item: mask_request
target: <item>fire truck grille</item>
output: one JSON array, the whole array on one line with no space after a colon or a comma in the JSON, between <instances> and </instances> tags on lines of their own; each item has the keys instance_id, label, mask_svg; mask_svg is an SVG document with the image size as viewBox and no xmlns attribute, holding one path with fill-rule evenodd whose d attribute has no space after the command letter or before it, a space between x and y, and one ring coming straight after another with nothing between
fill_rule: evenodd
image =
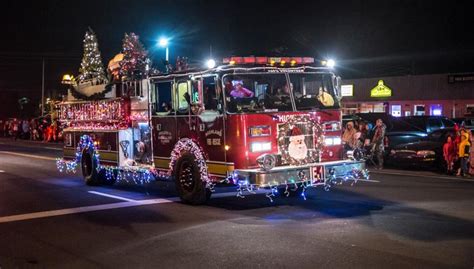
<instances>
[{"instance_id":1,"label":"fire truck grille","mask_svg":"<svg viewBox=\"0 0 474 269\"><path fill-rule=\"evenodd\" d=\"M305 138L305 143L308 150L308 151L312 151L315 150L314 136L314 132L311 126L304 123L298 123L294 124L294 126L300 129ZM284 124L279 124L277 130L278 130L277 137L283 137L284 141L284 145L289 145L290 141L289 141L291 133L289 132L288 132L282 136L280 136L280 126ZM281 154L280 147L278 147L279 153L280 154Z\"/></svg>"}]
</instances>

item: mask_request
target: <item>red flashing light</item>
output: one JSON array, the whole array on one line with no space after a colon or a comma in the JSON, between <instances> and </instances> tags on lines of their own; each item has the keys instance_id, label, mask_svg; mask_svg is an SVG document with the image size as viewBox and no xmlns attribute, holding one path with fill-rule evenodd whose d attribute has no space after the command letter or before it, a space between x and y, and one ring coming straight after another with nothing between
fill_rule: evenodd
<instances>
[{"instance_id":1,"label":"red flashing light","mask_svg":"<svg viewBox=\"0 0 474 269\"><path fill-rule=\"evenodd\" d=\"M243 57L243 63L246 64L255 64L256 60L255 57Z\"/></svg>"},{"instance_id":2,"label":"red flashing light","mask_svg":"<svg viewBox=\"0 0 474 269\"><path fill-rule=\"evenodd\" d=\"M315 62L314 57L260 57L248 56L246 57L228 57L223 59L223 63L232 65L239 64L250 64L269 65L273 66L278 64L282 66L289 65L293 66L297 65L306 64L311 64Z\"/></svg>"},{"instance_id":3,"label":"red flashing light","mask_svg":"<svg viewBox=\"0 0 474 269\"><path fill-rule=\"evenodd\" d=\"M256 57L256 63L259 64L267 64L268 60L268 57Z\"/></svg>"},{"instance_id":4,"label":"red flashing light","mask_svg":"<svg viewBox=\"0 0 474 269\"><path fill-rule=\"evenodd\" d=\"M314 63L314 58L312 57L303 57L302 61L304 61L301 63L306 63L306 64L310 63Z\"/></svg>"}]
</instances>

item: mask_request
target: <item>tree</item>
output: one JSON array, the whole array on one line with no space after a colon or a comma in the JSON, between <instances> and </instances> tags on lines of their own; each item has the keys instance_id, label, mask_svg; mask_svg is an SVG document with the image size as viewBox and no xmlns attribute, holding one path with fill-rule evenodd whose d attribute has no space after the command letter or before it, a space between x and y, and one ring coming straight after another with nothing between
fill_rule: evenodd
<instances>
[{"instance_id":1,"label":"tree","mask_svg":"<svg viewBox=\"0 0 474 269\"><path fill-rule=\"evenodd\" d=\"M151 62L148 57L148 53L145 49L143 45L139 40L139 36L133 33L127 34L126 32L123 41L122 52L124 56L122 61L120 63L120 75L129 78L133 78L139 76L146 76L150 70L151 66Z\"/></svg>"},{"instance_id":2,"label":"tree","mask_svg":"<svg viewBox=\"0 0 474 269\"><path fill-rule=\"evenodd\" d=\"M80 69L79 70L78 83L82 82L86 80L95 79L100 83L107 82L107 80L104 69L102 61L100 52L98 46L98 41L96 36L93 30L89 28L85 35L83 42L84 44L84 51Z\"/></svg>"}]
</instances>

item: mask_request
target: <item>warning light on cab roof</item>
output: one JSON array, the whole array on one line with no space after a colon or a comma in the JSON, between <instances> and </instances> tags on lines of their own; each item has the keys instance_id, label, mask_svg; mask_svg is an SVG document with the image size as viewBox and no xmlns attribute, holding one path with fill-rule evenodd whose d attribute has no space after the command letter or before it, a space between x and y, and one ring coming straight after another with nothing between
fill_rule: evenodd
<instances>
[{"instance_id":1,"label":"warning light on cab roof","mask_svg":"<svg viewBox=\"0 0 474 269\"><path fill-rule=\"evenodd\" d=\"M223 64L236 65L244 65L249 64L256 65L254 64L265 65L269 65L273 66L277 64L284 66L288 64L292 66L303 64L311 64L315 62L314 57L256 57L252 56L244 57L237 57L228 57L223 59Z\"/></svg>"}]
</instances>

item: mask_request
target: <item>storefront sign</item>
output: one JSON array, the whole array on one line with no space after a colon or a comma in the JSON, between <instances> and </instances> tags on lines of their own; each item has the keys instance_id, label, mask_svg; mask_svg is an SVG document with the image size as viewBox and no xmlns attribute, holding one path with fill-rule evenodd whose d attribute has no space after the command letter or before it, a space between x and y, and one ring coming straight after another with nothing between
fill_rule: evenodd
<instances>
[{"instance_id":1,"label":"storefront sign","mask_svg":"<svg viewBox=\"0 0 474 269\"><path fill-rule=\"evenodd\" d=\"M472 73L468 73L470 74L464 74L448 75L448 83L450 83L465 82L474 81L474 74Z\"/></svg>"},{"instance_id":2,"label":"storefront sign","mask_svg":"<svg viewBox=\"0 0 474 269\"><path fill-rule=\"evenodd\" d=\"M341 85L341 96L353 96L353 85Z\"/></svg>"},{"instance_id":3,"label":"storefront sign","mask_svg":"<svg viewBox=\"0 0 474 269\"><path fill-rule=\"evenodd\" d=\"M378 83L378 85L371 90L370 95L372 97L388 97L392 96L392 91L388 86L384 85L384 81L383 80L379 80Z\"/></svg>"}]
</instances>

